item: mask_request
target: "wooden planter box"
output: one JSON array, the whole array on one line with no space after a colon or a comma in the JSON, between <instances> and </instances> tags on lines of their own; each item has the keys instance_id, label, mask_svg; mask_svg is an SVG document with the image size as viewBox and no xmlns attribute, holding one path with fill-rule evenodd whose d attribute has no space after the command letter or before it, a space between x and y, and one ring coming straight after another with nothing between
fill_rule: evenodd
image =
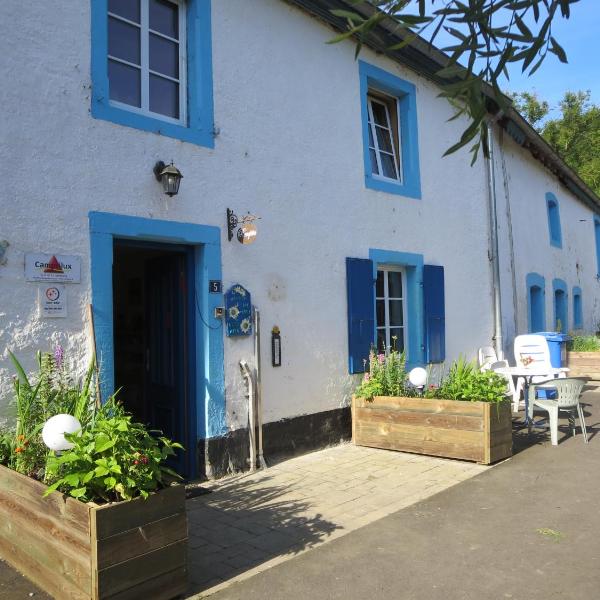
<instances>
[{"instance_id":1,"label":"wooden planter box","mask_svg":"<svg viewBox=\"0 0 600 600\"><path fill-rule=\"evenodd\" d=\"M0 556L48 593L61 600L102 599L121 600L138 598L171 599L187 589L187 524L184 486L177 485L159 491L146 500L138 499L132 501L102 505L84 503L56 492L43 499L45 485L0 465Z\"/></svg>"},{"instance_id":2,"label":"wooden planter box","mask_svg":"<svg viewBox=\"0 0 600 600\"><path fill-rule=\"evenodd\" d=\"M600 380L600 352L567 352L567 366L571 369L567 377L586 377L593 380Z\"/></svg>"},{"instance_id":3,"label":"wooden planter box","mask_svg":"<svg viewBox=\"0 0 600 600\"><path fill-rule=\"evenodd\" d=\"M483 464L489 464L508 457L512 455L512 428L510 403L506 402L496 405L483 402L470 402L400 397L375 397L372 402L361 398L353 398L352 411L352 428L353 442L358 445L474 461Z\"/></svg>"}]
</instances>

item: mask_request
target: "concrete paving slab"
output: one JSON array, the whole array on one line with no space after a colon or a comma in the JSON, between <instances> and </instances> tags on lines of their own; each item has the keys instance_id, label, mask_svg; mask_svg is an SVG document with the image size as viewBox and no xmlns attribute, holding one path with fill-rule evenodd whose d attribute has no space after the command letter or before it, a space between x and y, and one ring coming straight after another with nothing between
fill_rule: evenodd
<instances>
[{"instance_id":1,"label":"concrete paving slab","mask_svg":"<svg viewBox=\"0 0 600 600\"><path fill-rule=\"evenodd\" d=\"M471 463L407 454L343 444L338 446L285 461L264 470L211 483L212 493L188 501L190 540L190 575L192 583L190 593L211 592L257 573L367 525L433 494L481 473L488 468Z\"/></svg>"}]
</instances>

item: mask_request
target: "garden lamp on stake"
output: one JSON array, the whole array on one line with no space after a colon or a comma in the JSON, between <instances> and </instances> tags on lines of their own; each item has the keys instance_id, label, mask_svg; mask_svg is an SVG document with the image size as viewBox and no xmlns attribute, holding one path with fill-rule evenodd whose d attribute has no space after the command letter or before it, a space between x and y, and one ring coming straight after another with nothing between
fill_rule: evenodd
<instances>
[{"instance_id":1,"label":"garden lamp on stake","mask_svg":"<svg viewBox=\"0 0 600 600\"><path fill-rule=\"evenodd\" d=\"M427 372L424 368L420 367L414 367L409 373L409 380L411 384L419 390L420 395L424 394L423 393L423 388L425 387L427 380Z\"/></svg>"},{"instance_id":2,"label":"garden lamp on stake","mask_svg":"<svg viewBox=\"0 0 600 600\"><path fill-rule=\"evenodd\" d=\"M72 449L74 444L65 439L64 434L71 434L81 430L81 425L79 421L71 415L65 414L59 414L50 418L44 425L42 432L42 437L45 444L49 449L57 452Z\"/></svg>"}]
</instances>

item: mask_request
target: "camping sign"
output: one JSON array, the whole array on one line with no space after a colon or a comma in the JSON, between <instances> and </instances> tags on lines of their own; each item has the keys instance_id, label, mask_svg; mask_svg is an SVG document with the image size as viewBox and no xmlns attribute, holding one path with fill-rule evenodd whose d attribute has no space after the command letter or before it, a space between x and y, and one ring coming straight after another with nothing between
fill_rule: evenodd
<instances>
[{"instance_id":1,"label":"camping sign","mask_svg":"<svg viewBox=\"0 0 600 600\"><path fill-rule=\"evenodd\" d=\"M81 277L81 260L79 256L52 254L25 253L25 280L31 282L50 282L73 283L80 283Z\"/></svg>"}]
</instances>

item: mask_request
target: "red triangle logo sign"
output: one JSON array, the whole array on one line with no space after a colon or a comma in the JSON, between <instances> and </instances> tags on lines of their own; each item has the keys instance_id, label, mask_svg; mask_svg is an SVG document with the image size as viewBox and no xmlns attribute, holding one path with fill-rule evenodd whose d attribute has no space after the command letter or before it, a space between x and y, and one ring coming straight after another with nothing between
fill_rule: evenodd
<instances>
[{"instance_id":1,"label":"red triangle logo sign","mask_svg":"<svg viewBox=\"0 0 600 600\"><path fill-rule=\"evenodd\" d=\"M63 269L60 264L55 255L53 255L47 265L43 272L46 273L64 273Z\"/></svg>"}]
</instances>

